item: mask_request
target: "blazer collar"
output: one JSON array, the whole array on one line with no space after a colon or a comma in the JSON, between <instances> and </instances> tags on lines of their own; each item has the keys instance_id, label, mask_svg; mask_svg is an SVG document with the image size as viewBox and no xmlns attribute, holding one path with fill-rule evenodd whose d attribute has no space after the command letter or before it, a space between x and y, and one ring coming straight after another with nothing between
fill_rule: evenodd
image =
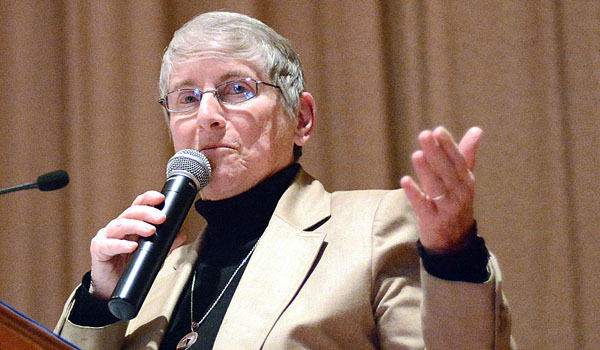
<instances>
[{"instance_id":1,"label":"blazer collar","mask_svg":"<svg viewBox=\"0 0 600 350\"><path fill-rule=\"evenodd\" d=\"M214 348L240 348L249 349L261 347L280 316L291 302L314 265L325 239L325 233L318 232L318 228L330 215L330 194L326 192L321 184L301 169L293 183L283 195L266 230L263 234L237 288L226 314L217 337Z\"/></svg>"},{"instance_id":2,"label":"blazer collar","mask_svg":"<svg viewBox=\"0 0 600 350\"><path fill-rule=\"evenodd\" d=\"M321 183L315 179L301 168L289 188L285 191L276 208L273 215L280 218L291 226L303 230L307 230L311 231L317 228L319 224L328 218L331 214L331 194L326 191Z\"/></svg>"}]
</instances>

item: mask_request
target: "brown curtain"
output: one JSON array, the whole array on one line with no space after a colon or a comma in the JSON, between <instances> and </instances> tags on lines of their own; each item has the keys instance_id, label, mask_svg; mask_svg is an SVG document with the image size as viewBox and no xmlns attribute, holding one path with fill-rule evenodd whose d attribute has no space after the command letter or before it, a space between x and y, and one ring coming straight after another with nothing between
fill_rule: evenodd
<instances>
[{"instance_id":1,"label":"brown curtain","mask_svg":"<svg viewBox=\"0 0 600 350\"><path fill-rule=\"evenodd\" d=\"M593 349L600 341L600 272L600 199L600 2L592 0L518 1L349 1L316 0L306 1L184 1L148 0L124 1L12 1L0 1L0 102L3 115L0 127L0 188L34 180L39 174L56 169L67 169L72 180L67 188L54 192L27 191L0 196L0 298L51 328L56 322L65 299L89 267L89 242L97 230L127 207L138 193L163 186L165 162L173 152L160 107L156 102L160 55L174 30L200 12L219 9L240 12L259 18L290 39L300 53L307 72L309 89L317 100L318 119L315 133L306 149L301 163L330 189L397 188L400 176L412 173L410 159L419 130L443 124L459 139L470 125L480 125L485 131L478 158L476 211L480 230L503 267L505 290L512 308L515 339L523 349ZM192 233L197 223L190 219L185 228Z\"/></svg>"}]
</instances>

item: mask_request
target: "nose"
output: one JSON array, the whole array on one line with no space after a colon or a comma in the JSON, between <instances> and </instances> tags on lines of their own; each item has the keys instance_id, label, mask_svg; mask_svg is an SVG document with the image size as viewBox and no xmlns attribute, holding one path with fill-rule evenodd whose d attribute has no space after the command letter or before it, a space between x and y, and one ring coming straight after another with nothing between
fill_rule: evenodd
<instances>
[{"instance_id":1,"label":"nose","mask_svg":"<svg viewBox=\"0 0 600 350\"><path fill-rule=\"evenodd\" d=\"M224 112L221 103L217 100L216 91L212 90L203 92L197 112L196 120L199 127L206 130L214 130L224 128L226 123L224 116Z\"/></svg>"}]
</instances>

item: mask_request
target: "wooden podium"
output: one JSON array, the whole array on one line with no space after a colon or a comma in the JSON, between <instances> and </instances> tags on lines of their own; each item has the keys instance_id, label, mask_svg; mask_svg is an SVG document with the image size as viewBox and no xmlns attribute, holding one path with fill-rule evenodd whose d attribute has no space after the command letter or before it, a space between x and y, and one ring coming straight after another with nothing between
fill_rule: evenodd
<instances>
[{"instance_id":1,"label":"wooden podium","mask_svg":"<svg viewBox=\"0 0 600 350\"><path fill-rule=\"evenodd\" d=\"M76 347L60 337L47 328L35 321L29 318L1 301L0 302L0 350L10 350L14 349L25 350L67 350L78 349Z\"/></svg>"}]
</instances>

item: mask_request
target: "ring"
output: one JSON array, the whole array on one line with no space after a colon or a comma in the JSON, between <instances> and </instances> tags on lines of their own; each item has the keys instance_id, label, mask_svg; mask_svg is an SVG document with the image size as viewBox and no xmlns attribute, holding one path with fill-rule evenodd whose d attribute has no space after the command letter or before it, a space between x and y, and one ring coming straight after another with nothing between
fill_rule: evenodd
<instances>
[{"instance_id":1,"label":"ring","mask_svg":"<svg viewBox=\"0 0 600 350\"><path fill-rule=\"evenodd\" d=\"M438 201L443 199L444 197L445 199L446 193L444 193L442 194L432 198L429 198L433 201Z\"/></svg>"}]
</instances>

